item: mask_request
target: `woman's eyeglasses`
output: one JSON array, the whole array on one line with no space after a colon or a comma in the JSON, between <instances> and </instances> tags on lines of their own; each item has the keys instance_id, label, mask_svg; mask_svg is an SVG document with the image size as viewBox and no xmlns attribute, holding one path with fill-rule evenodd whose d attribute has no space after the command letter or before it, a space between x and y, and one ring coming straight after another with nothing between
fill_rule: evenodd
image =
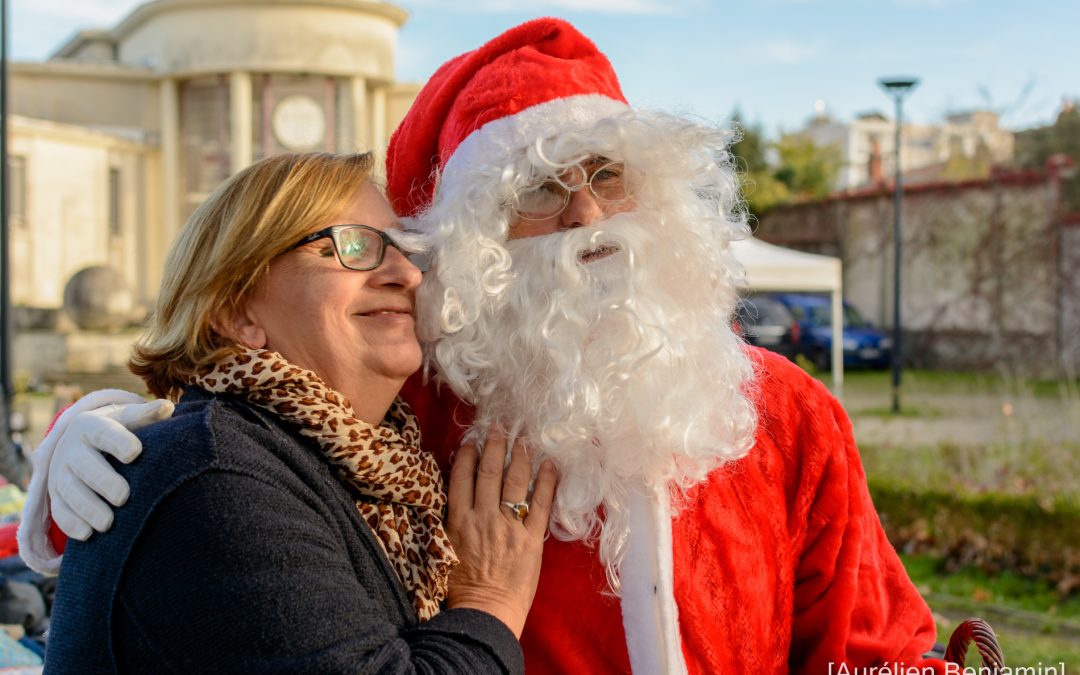
<instances>
[{"instance_id":1,"label":"woman's eyeglasses","mask_svg":"<svg viewBox=\"0 0 1080 675\"><path fill-rule=\"evenodd\" d=\"M306 236L288 249L290 251L318 240L329 237L332 241L339 261L346 268L357 271L370 271L380 266L383 262L387 246L394 247L408 257L407 253L383 231L369 226L356 224L330 226Z\"/></svg>"}]
</instances>

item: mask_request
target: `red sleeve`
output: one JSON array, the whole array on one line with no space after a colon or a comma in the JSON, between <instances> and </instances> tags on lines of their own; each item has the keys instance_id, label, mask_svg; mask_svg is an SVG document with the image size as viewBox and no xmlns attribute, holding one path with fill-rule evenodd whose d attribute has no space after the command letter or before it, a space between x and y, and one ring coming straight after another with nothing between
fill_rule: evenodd
<instances>
[{"instance_id":1,"label":"red sleeve","mask_svg":"<svg viewBox=\"0 0 1080 675\"><path fill-rule=\"evenodd\" d=\"M402 399L411 406L418 419L421 431L423 448L434 455L444 473L448 470L454 453L460 445L462 437L474 418L473 408L459 399L446 387L439 387L432 382L424 383L422 373L418 372L408 379L401 392Z\"/></svg>"},{"instance_id":2,"label":"red sleeve","mask_svg":"<svg viewBox=\"0 0 1080 675\"><path fill-rule=\"evenodd\" d=\"M52 519L50 510L50 515L48 537L50 542L57 554L63 554L66 547L67 537ZM46 430L45 437L51 432L59 417L73 404L69 404L58 412Z\"/></svg>"},{"instance_id":3,"label":"red sleeve","mask_svg":"<svg viewBox=\"0 0 1080 675\"><path fill-rule=\"evenodd\" d=\"M822 386L808 377L800 384L795 422L789 426L800 472L793 479L795 537L800 550L795 572L791 659L792 672L814 673L829 672L830 664L887 665L901 664L945 672L944 661L921 659L934 643L936 630L929 608L908 577L899 558L885 535L869 493L850 422L840 404Z\"/></svg>"},{"instance_id":4,"label":"red sleeve","mask_svg":"<svg viewBox=\"0 0 1080 675\"><path fill-rule=\"evenodd\" d=\"M67 539L67 535L62 532L57 524L50 517L48 537L51 544L56 553L62 555L65 551Z\"/></svg>"},{"instance_id":5,"label":"red sleeve","mask_svg":"<svg viewBox=\"0 0 1080 675\"><path fill-rule=\"evenodd\" d=\"M8 523L10 524L0 525L0 556L5 558L14 555L18 553L17 533L18 523Z\"/></svg>"}]
</instances>

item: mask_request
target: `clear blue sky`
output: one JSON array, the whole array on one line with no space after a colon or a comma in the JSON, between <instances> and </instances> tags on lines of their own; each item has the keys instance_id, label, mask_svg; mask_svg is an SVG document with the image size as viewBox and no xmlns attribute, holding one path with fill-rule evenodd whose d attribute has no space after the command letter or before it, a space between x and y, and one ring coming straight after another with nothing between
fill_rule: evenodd
<instances>
[{"instance_id":1,"label":"clear blue sky","mask_svg":"<svg viewBox=\"0 0 1080 675\"><path fill-rule=\"evenodd\" d=\"M1002 111L1005 126L1020 129L1053 121L1064 96L1080 99L1080 2L1071 0L624 0L403 0L397 3L412 14L401 32L397 76L404 81L423 81L447 58L477 46L512 25L540 15L557 15L571 20L611 57L631 103L685 113L719 122L738 106L747 122L760 122L769 133L799 128L821 99L832 116L844 119L872 109L891 113L891 102L876 86L877 77L914 74L923 82L905 103L905 113L918 122L937 122L949 111L991 106ZM77 29L110 27L139 4L139 0L8 0L12 27L10 55L16 60L44 60Z\"/></svg>"}]
</instances>

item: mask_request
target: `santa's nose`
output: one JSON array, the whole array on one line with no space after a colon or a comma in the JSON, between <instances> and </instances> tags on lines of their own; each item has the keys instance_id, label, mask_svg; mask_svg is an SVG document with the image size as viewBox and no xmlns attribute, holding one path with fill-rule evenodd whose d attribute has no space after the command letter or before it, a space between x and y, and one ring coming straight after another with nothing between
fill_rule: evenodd
<instances>
[{"instance_id":1,"label":"santa's nose","mask_svg":"<svg viewBox=\"0 0 1080 675\"><path fill-rule=\"evenodd\" d=\"M571 229L591 225L603 217L604 210L591 190L586 187L570 193L568 205L560 215L560 229Z\"/></svg>"}]
</instances>

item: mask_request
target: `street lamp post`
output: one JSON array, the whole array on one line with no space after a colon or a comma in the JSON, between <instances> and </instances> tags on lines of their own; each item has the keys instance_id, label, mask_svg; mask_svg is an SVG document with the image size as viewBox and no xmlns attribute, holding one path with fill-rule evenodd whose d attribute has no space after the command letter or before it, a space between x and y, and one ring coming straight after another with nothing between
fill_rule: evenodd
<instances>
[{"instance_id":1,"label":"street lamp post","mask_svg":"<svg viewBox=\"0 0 1080 675\"><path fill-rule=\"evenodd\" d=\"M893 345L891 356L892 374L892 413L900 413L901 359L902 344L901 335L901 208L903 196L901 161L902 117L902 103L904 96L911 92L918 83L918 79L913 77L891 77L878 79L879 84L894 99L896 111L895 122L895 197L893 233L894 253L894 290Z\"/></svg>"},{"instance_id":2,"label":"street lamp post","mask_svg":"<svg viewBox=\"0 0 1080 675\"><path fill-rule=\"evenodd\" d=\"M9 212L8 151L8 103L7 90L8 78L9 20L7 0L0 0L0 474L17 483L20 478L18 468L19 460L10 430L12 394L11 336L12 324L10 298Z\"/></svg>"}]
</instances>

